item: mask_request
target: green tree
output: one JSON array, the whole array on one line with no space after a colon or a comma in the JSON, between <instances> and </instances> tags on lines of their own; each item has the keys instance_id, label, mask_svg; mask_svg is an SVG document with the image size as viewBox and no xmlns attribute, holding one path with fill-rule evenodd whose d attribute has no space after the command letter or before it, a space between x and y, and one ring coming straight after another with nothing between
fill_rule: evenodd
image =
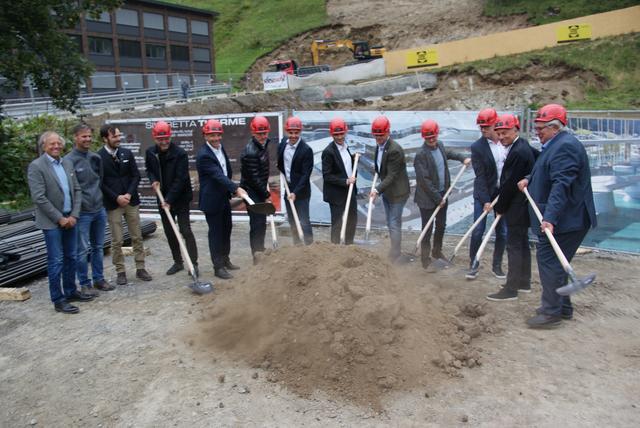
<instances>
[{"instance_id":1,"label":"green tree","mask_svg":"<svg viewBox=\"0 0 640 428\"><path fill-rule=\"evenodd\" d=\"M41 91L49 94L58 108L74 111L79 94L79 87L92 73L93 67L78 50L76 42L62 31L74 28L83 14L98 16L101 12L116 9L123 0L15 0L4 3L0 19L0 75L7 79L3 86L7 89L19 89L27 78Z\"/></svg>"}]
</instances>

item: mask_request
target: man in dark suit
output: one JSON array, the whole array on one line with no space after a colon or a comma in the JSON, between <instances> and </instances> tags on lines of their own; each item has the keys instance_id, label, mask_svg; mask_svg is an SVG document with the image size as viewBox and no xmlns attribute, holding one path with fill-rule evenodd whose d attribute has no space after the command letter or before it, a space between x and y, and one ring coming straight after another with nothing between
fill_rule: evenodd
<instances>
[{"instance_id":1,"label":"man in dark suit","mask_svg":"<svg viewBox=\"0 0 640 428\"><path fill-rule=\"evenodd\" d=\"M471 161L475 175L473 196L474 200L474 221L478 219L483 212L491 210L491 203L498 194L499 179L506 154L505 148L501 145L493 126L498 118L496 111L490 107L480 111L476 121L480 129L482 136L471 145ZM499 279L506 278L501 266L506 243L507 229L506 223L503 218L498 224L495 230L495 242L492 267L493 274ZM478 269L473 269L473 262L481 244L483 235L486 227L487 217L485 216L472 232L470 243L470 270L465 274L466 278L472 280L478 276Z\"/></svg>"},{"instance_id":2,"label":"man in dark suit","mask_svg":"<svg viewBox=\"0 0 640 428\"><path fill-rule=\"evenodd\" d=\"M450 185L451 179L447 159L456 160L466 165L470 164L471 159L445 148L443 142L438 140L439 128L438 124L432 120L427 120L422 123L421 133L424 140L424 144L414 159L414 165L416 176L416 188L414 200L420 209L423 229L439 205L441 207L435 218L435 228L433 248L432 253L430 243L431 235L434 225L430 226L421 244L421 259L423 268L431 273L436 271L431 264L431 256L436 259L444 259L442 248L446 225L447 202L443 197Z\"/></svg>"},{"instance_id":3,"label":"man in dark suit","mask_svg":"<svg viewBox=\"0 0 640 428\"><path fill-rule=\"evenodd\" d=\"M406 161L404 151L401 146L390 138L390 121L384 116L378 116L372 123L372 134L376 140L375 161L376 171L381 179L378 185L371 191L370 195L374 200L381 194L385 210L391 243L389 257L392 262L398 261L401 252L402 212L410 193L409 182L406 167Z\"/></svg>"},{"instance_id":4,"label":"man in dark suit","mask_svg":"<svg viewBox=\"0 0 640 428\"><path fill-rule=\"evenodd\" d=\"M82 192L71 164L62 162L61 155L65 142L56 132L46 131L39 137L39 145L44 153L28 165L28 182L32 200L35 206L35 226L43 231L47 252L47 271L49 282L50 297L56 311L71 314L78 313L80 309L69 302L93 300L94 296L86 295L78 290L75 283L78 230L76 224L80 216Z\"/></svg>"},{"instance_id":5,"label":"man in dark suit","mask_svg":"<svg viewBox=\"0 0 640 428\"><path fill-rule=\"evenodd\" d=\"M290 195L286 203L288 219L294 243L298 245L300 241L290 205L293 203L298 215L306 246L313 242L313 234L309 214L309 209L311 192L310 179L314 162L312 149L300 137L302 130L302 121L296 117L289 117L285 123L285 129L287 136L281 142L278 148L278 157L277 166L279 170L285 177L290 190Z\"/></svg>"},{"instance_id":6,"label":"man in dark suit","mask_svg":"<svg viewBox=\"0 0 640 428\"><path fill-rule=\"evenodd\" d=\"M553 235L567 259L571 260L590 228L597 225L589 162L586 151L578 139L566 130L567 114L565 108L556 104L547 104L539 110L535 119L534 129L542 144L542 150L529 177L519 181L518 186L521 190L527 187L532 198L542 213L543 221L540 223L530 207L529 211L532 230L538 234L537 260L542 289L541 304L537 311L537 315L526 321L530 328L549 328L559 325L562 319L571 319L573 312L573 307L569 296L561 296L555 291L566 284L567 276L544 232L547 228Z\"/></svg>"},{"instance_id":7,"label":"man in dark suit","mask_svg":"<svg viewBox=\"0 0 640 428\"><path fill-rule=\"evenodd\" d=\"M230 203L230 196L246 196L246 192L232 181L232 171L230 162L222 143L223 128L221 122L211 118L204 124L202 131L206 142L199 150L196 157L196 164L200 183L199 204L200 210L204 212L209 229L208 234L209 247L215 275L222 279L229 279L233 277L228 271L240 268L233 264L230 259L231 234L232 230L232 215Z\"/></svg>"},{"instance_id":8,"label":"man in dark suit","mask_svg":"<svg viewBox=\"0 0 640 428\"><path fill-rule=\"evenodd\" d=\"M151 281L152 278L145 268L145 258L140 220L138 185L140 181L140 175L135 158L131 150L120 146L122 138L120 130L113 125L105 124L100 129L100 136L105 146L97 152L101 156L103 167L103 179L101 187L112 239L111 248L113 264L116 268L117 275L116 284L125 286L128 282L125 267L125 259L122 251L123 239L123 216L126 222L131 237L136 269L136 277L144 281Z\"/></svg>"},{"instance_id":9,"label":"man in dark suit","mask_svg":"<svg viewBox=\"0 0 640 428\"><path fill-rule=\"evenodd\" d=\"M158 199L159 210L164 230L175 263L167 270L166 275L172 275L184 269L183 260L177 238L163 208L168 208L173 218L177 220L180 233L186 242L188 254L197 273L198 267L197 261L198 255L196 241L190 226L190 205L192 198L192 190L188 162L188 155L184 150L171 142L171 127L166 121L159 121L152 127L152 135L155 145L148 148L145 155L145 164L148 178L154 190L160 189L165 199L165 205L161 207Z\"/></svg>"},{"instance_id":10,"label":"man in dark suit","mask_svg":"<svg viewBox=\"0 0 640 428\"><path fill-rule=\"evenodd\" d=\"M356 191L352 192L352 197L347 208L348 185L356 182L356 178L352 176L354 157L350 152L345 141L347 126L344 120L340 118L334 118L330 123L329 131L334 140L322 151L323 195L323 200L330 204L331 222L331 242L339 245L344 210L348 209L345 241L347 245L352 244L355 234L357 218Z\"/></svg>"},{"instance_id":11,"label":"man in dark suit","mask_svg":"<svg viewBox=\"0 0 640 428\"><path fill-rule=\"evenodd\" d=\"M506 283L498 292L488 295L487 299L493 301L505 301L518 299L518 292L530 293L531 289L531 257L528 238L529 217L526 196L518 190L517 183L530 173L533 167L535 160L533 152L526 139L519 137L519 123L516 117L510 113L498 117L494 127L502 145L508 150L500 178L499 198L495 208L496 213L501 214L507 224L507 240L508 270Z\"/></svg>"}]
</instances>

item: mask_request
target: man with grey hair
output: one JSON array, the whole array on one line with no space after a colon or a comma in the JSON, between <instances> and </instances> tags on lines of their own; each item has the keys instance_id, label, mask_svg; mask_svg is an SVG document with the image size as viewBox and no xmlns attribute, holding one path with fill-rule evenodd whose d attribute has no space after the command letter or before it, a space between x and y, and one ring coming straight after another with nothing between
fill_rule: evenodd
<instances>
[{"instance_id":1,"label":"man with grey hair","mask_svg":"<svg viewBox=\"0 0 640 428\"><path fill-rule=\"evenodd\" d=\"M527 187L531 197L542 213L541 223L530 207L529 214L532 231L538 234L537 259L540 281L542 287L541 304L537 311L537 315L528 319L527 323L530 328L551 328L560 325L563 319L572 319L573 307L569 296L561 296L556 290L567 283L567 275L556 255L545 231L551 232L567 260L571 260L590 228L597 224L588 156L581 142L565 128L567 121L567 112L563 106L556 104L547 104L539 110L534 121L534 129L542 144L542 150L534 165L530 175L518 182L518 188L522 191Z\"/></svg>"},{"instance_id":2,"label":"man with grey hair","mask_svg":"<svg viewBox=\"0 0 640 428\"><path fill-rule=\"evenodd\" d=\"M61 155L65 142L56 132L48 131L39 136L39 144L44 154L31 162L28 168L28 182L35 209L36 226L43 231L47 252L47 268L50 296L56 311L71 314L79 312L78 308L69 302L89 301L94 298L78 291L75 283L76 265L77 231L76 223L80 215L82 192L71 165L62 162Z\"/></svg>"},{"instance_id":3,"label":"man with grey hair","mask_svg":"<svg viewBox=\"0 0 640 428\"><path fill-rule=\"evenodd\" d=\"M78 236L77 273L79 284L85 294L97 295L96 289L109 292L115 288L104 280L103 269L103 263L105 232L107 216L103 204L103 197L101 187L103 172L102 158L97 154L90 151L92 140L92 128L83 122L73 128L75 146L71 152L64 157L64 162L69 164L74 170L82 191L82 199L80 215L78 222ZM89 264L91 265L91 280L88 272Z\"/></svg>"}]
</instances>

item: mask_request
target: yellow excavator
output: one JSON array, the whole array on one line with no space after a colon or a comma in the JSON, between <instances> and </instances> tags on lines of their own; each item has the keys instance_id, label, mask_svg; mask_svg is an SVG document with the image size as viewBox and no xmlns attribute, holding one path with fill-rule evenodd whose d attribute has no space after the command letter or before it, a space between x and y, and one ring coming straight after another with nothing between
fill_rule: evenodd
<instances>
[{"instance_id":1,"label":"yellow excavator","mask_svg":"<svg viewBox=\"0 0 640 428\"><path fill-rule=\"evenodd\" d=\"M323 50L336 49L346 47L353 53L353 58L358 61L364 61L382 57L386 50L383 46L371 46L370 48L368 41L353 41L349 39L342 39L338 40L314 40L311 44L312 61L313 65L319 65L319 51Z\"/></svg>"}]
</instances>

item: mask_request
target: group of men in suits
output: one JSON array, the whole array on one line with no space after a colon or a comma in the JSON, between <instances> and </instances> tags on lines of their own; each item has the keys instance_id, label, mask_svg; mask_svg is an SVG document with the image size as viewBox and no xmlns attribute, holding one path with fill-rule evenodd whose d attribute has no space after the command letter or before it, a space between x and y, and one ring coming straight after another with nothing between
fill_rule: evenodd
<instances>
[{"instance_id":1,"label":"group of men in suits","mask_svg":"<svg viewBox=\"0 0 640 428\"><path fill-rule=\"evenodd\" d=\"M74 148L63 158L64 139L56 132L48 131L42 134L38 141L43 154L28 166L28 182L35 209L36 226L43 231L47 252L47 264L50 296L56 311L71 314L79 312L79 308L71 303L91 301L98 295L98 291L110 291L115 288L103 278L103 251L106 224L108 220L112 234L113 262L118 273L117 283L124 286L127 282L122 251L123 230L122 217L126 219L133 243L136 263L136 277L147 282L152 279L145 267L138 208L139 202L137 187L140 177L133 155L129 150L120 147L121 134L117 128L105 124L99 131L104 147L97 153L91 152L92 130L86 123L81 123L73 128ZM79 282L80 290L76 284L76 276ZM91 266L91 279L88 275Z\"/></svg>"}]
</instances>

